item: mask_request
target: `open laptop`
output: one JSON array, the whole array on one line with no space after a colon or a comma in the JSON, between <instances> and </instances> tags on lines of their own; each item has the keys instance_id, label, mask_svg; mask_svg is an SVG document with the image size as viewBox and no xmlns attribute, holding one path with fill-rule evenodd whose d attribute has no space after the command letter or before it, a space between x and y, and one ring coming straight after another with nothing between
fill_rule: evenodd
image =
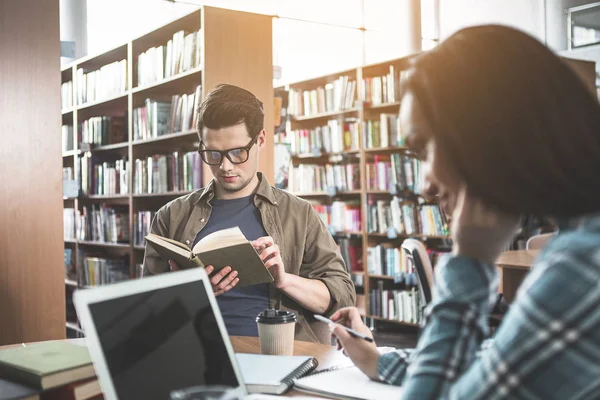
<instances>
[{"instance_id":1,"label":"open laptop","mask_svg":"<svg viewBox=\"0 0 600 400\"><path fill-rule=\"evenodd\" d=\"M206 273L200 268L187 270L85 290L79 290L74 293L74 302L82 327L86 333L86 343L93 361L99 382L106 399L153 399L168 400L172 391L195 386L222 385L233 387L237 398L259 399L275 397L267 395L248 395L233 349Z\"/></svg>"}]
</instances>

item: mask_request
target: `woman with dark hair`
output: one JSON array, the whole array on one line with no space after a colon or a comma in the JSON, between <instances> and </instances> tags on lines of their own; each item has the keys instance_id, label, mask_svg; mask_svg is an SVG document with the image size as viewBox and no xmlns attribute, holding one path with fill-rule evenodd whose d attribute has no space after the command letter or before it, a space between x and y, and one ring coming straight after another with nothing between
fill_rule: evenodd
<instances>
[{"instance_id":1,"label":"woman with dark hair","mask_svg":"<svg viewBox=\"0 0 600 400\"><path fill-rule=\"evenodd\" d=\"M448 398L489 399L600 399L600 107L597 100L570 67L538 41L514 29L500 26L483 26L463 29L432 50L417 57L401 103L400 120L408 145L423 159L428 195L438 195L441 204L452 213L453 252L436 264L433 302L427 307L426 320L416 350L379 355L375 345L352 337L339 326L333 326L333 333L355 364L372 379L403 386L403 398L419 399ZM553 218L560 231L541 252L489 347L479 352L480 343L487 337L490 303L495 297L499 281L494 260L514 235L522 214ZM370 335L355 307L337 311L331 319Z\"/></svg>"}]
</instances>

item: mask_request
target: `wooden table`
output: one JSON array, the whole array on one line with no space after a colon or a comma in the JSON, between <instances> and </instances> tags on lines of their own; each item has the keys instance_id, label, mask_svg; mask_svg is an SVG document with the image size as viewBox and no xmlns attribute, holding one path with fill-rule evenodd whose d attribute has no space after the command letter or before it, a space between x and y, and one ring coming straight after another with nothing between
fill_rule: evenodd
<instances>
[{"instance_id":1,"label":"wooden table","mask_svg":"<svg viewBox=\"0 0 600 400\"><path fill-rule=\"evenodd\" d=\"M512 302L521 283L529 271L533 263L539 252L539 250L517 250L513 251L508 251L501 253L495 263L499 270L500 274L500 289L508 303Z\"/></svg>"},{"instance_id":2,"label":"wooden table","mask_svg":"<svg viewBox=\"0 0 600 400\"><path fill-rule=\"evenodd\" d=\"M348 363L348 359L341 351L337 351L336 347L308 342L298 341L294 341L294 355L310 356L315 357L318 361L317 371L329 368L333 366ZM231 336L230 338L235 352L240 353L260 354L260 345L257 337L251 337ZM312 395L291 390L284 395L287 396L295 397L299 396L307 396L312 397ZM85 339L65 339L74 344L85 345ZM8 348L23 345L19 343L5 346L0 346L0 350L4 348Z\"/></svg>"}]
</instances>

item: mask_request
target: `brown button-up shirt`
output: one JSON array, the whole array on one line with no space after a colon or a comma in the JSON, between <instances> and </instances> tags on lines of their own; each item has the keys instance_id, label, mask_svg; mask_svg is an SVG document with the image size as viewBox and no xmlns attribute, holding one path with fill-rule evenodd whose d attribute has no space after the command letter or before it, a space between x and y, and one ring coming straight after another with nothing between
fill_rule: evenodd
<instances>
[{"instance_id":1,"label":"brown button-up shirt","mask_svg":"<svg viewBox=\"0 0 600 400\"><path fill-rule=\"evenodd\" d=\"M263 175L259 173L260 182L254 197L254 204L260 212L263 225L268 234L279 247L286 272L306 278L321 280L329 290L331 298L330 306L324 314L328 315L340 308L354 305L356 296L355 289L336 244L316 212L308 202L282 190L272 187ZM204 188L171 201L158 211L152 223L151 232L166 237L191 245L197 235L207 224L212 210L210 201L214 196L214 180ZM330 334L326 324L316 321L311 312L277 289L274 284L270 284L270 307L294 311L297 315L295 339L330 344ZM161 273L169 270L168 262L163 259L147 244L144 259L144 275Z\"/></svg>"}]
</instances>

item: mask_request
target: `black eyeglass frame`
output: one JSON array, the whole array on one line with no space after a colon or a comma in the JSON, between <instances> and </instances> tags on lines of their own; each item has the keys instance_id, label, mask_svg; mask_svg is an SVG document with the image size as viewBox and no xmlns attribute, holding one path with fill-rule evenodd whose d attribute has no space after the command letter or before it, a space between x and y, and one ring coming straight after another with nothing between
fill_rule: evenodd
<instances>
[{"instance_id":1,"label":"black eyeglass frame","mask_svg":"<svg viewBox=\"0 0 600 400\"><path fill-rule=\"evenodd\" d=\"M201 147L204 145L201 139L200 141L200 145L197 151L200 154L202 161L208 165L220 165L225 157L233 164L237 165L245 163L249 157L250 150L256 142L259 135L257 133L251 140L247 146L228 149L223 151L206 149L201 150ZM229 154L229 152L238 150L246 150L246 159L242 161L237 162L233 160ZM220 153L220 160L216 163L210 163L206 161L204 154L209 152L215 152Z\"/></svg>"}]
</instances>

